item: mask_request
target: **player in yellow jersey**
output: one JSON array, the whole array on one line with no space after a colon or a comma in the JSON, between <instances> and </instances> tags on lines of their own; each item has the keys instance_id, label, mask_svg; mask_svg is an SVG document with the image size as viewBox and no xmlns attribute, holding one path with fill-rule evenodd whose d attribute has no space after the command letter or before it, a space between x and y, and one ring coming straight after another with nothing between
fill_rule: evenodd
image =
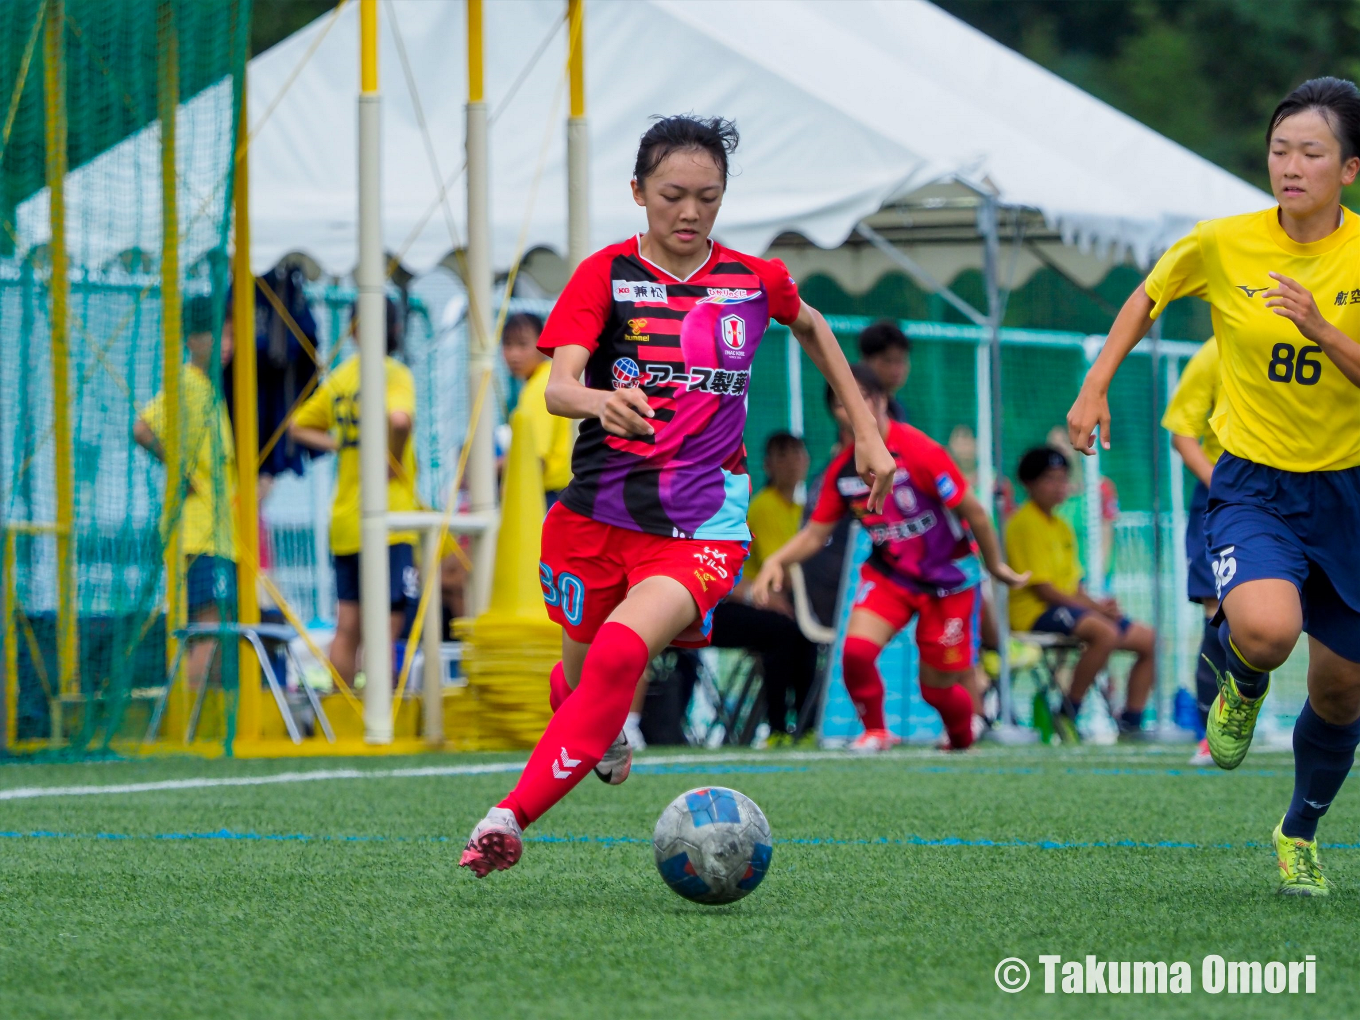
<instances>
[{"instance_id":1,"label":"player in yellow jersey","mask_svg":"<svg viewBox=\"0 0 1360 1020\"><path fill-rule=\"evenodd\" d=\"M1196 693L1202 727L1207 725L1208 715L1218 691L1217 678L1227 667L1216 621L1219 602L1205 534L1205 520L1212 469L1223 450L1210 422L1221 393L1218 345L1212 337L1187 362L1160 424L1171 433L1173 446L1196 481L1188 509L1185 536L1188 599L1203 606L1204 628L1196 673ZM1195 765L1207 765L1213 760L1205 737L1190 762Z\"/></svg>"},{"instance_id":2,"label":"player in yellow jersey","mask_svg":"<svg viewBox=\"0 0 1360 1020\"><path fill-rule=\"evenodd\" d=\"M1360 734L1360 367L1360 219L1341 206L1341 191L1360 175L1360 92L1351 82L1322 77L1301 84L1276 108L1267 131L1268 169L1277 208L1201 223L1168 251L1125 303L1067 418L1073 445L1089 453L1098 427L1103 446L1110 445L1108 389L1116 368L1171 300L1190 294L1211 304L1224 393L1210 421L1225 451L1212 472L1206 529L1224 621L1219 630L1227 664L1208 721L1209 748L1220 767L1235 768L1246 754L1271 671L1284 663L1302 632L1309 635L1308 697L1294 729L1295 784L1292 802L1274 836L1283 894L1325 895L1329 888L1317 864L1316 828L1351 769Z\"/></svg>"},{"instance_id":3,"label":"player in yellow jersey","mask_svg":"<svg viewBox=\"0 0 1360 1020\"><path fill-rule=\"evenodd\" d=\"M572 478L571 460L574 440L572 421L552 414L547 409L545 394L552 361L536 347L543 330L543 321L532 313L517 313L507 319L502 331L502 353L512 376L522 384L514 410L524 412L536 452L542 465L546 507L550 510Z\"/></svg>"},{"instance_id":4,"label":"player in yellow jersey","mask_svg":"<svg viewBox=\"0 0 1360 1020\"><path fill-rule=\"evenodd\" d=\"M338 366L299 409L288 431L294 440L313 449L338 453L336 489L332 512L330 543L335 566L338 607L335 636L329 653L332 663L347 682L354 680L360 635L360 593L359 382L359 359L355 355ZM411 371L391 356L401 341L401 323L394 301L387 299L386 399L388 422L388 510L407 511L417 510L415 445L411 441L415 412L415 388ZM390 532L389 541L390 599L392 635L394 642L404 626L406 604L419 596L412 544L417 540L414 532Z\"/></svg>"},{"instance_id":5,"label":"player in yellow jersey","mask_svg":"<svg viewBox=\"0 0 1360 1020\"><path fill-rule=\"evenodd\" d=\"M184 304L183 330L190 361L180 375L180 411L177 422L167 421L164 391L160 392L143 408L132 428L135 441L160 461L165 461L164 441L173 429L178 433L182 472L181 504L177 522L169 522L181 529L181 549L185 563L185 593L189 621L195 623L219 622L222 609L236 605L236 571L233 530L237 483L233 433L222 396L212 377L214 349L218 347L219 366L229 363L233 350L232 320L223 321L220 346L214 343L215 312L211 296L194 296ZM192 683L203 679L216 648L216 642L204 640L191 645L186 675Z\"/></svg>"}]
</instances>

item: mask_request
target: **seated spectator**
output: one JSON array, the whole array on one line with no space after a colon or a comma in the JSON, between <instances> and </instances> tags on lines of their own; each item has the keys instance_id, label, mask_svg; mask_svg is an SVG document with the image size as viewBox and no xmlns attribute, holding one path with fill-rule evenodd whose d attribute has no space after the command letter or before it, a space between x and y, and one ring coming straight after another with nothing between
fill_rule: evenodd
<instances>
[{"instance_id":1,"label":"seated spectator","mask_svg":"<svg viewBox=\"0 0 1360 1020\"><path fill-rule=\"evenodd\" d=\"M798 531L803 509L793 498L809 469L809 455L802 440L786 432L775 432L766 441L764 462L768 483L751 501L747 522L752 534L749 556L743 568L743 578L728 598L715 608L712 629L712 644L717 647L750 649L761 654L767 712L772 744L784 743L803 735L798 722L816 671L818 648L801 633L790 597L778 592L765 609L752 605L751 584L766 557L786 543Z\"/></svg>"},{"instance_id":2,"label":"seated spectator","mask_svg":"<svg viewBox=\"0 0 1360 1020\"><path fill-rule=\"evenodd\" d=\"M572 477L571 460L574 437L571 420L551 415L546 406L545 394L551 361L536 348L544 323L537 315L518 312L507 320L502 332L502 353L513 378L522 384L514 410L525 412L533 437L536 451L542 463L546 505L550 509Z\"/></svg>"},{"instance_id":3,"label":"seated spectator","mask_svg":"<svg viewBox=\"0 0 1360 1020\"><path fill-rule=\"evenodd\" d=\"M892 320L884 319L867 326L858 336L858 344L862 362L872 370L888 396L888 415L891 421L907 422L907 414L897 395L905 385L910 373L910 340Z\"/></svg>"},{"instance_id":4,"label":"seated spectator","mask_svg":"<svg viewBox=\"0 0 1360 1020\"><path fill-rule=\"evenodd\" d=\"M1145 705L1153 682L1154 633L1148 626L1130 621L1114 598L1094 599L1084 588L1073 527L1053 513L1071 494L1068 460L1061 451L1049 445L1028 450L1019 461L1018 477L1029 498L1012 516L1005 529L1008 560L1014 569L1032 574L1027 585L1011 594L1009 610L1012 630L1057 633L1073 637L1084 644L1060 718L1055 721L1069 738L1075 736L1075 718L1085 695L1115 650L1131 651L1138 656L1128 676L1125 704L1117 719L1121 735L1141 732Z\"/></svg>"}]
</instances>

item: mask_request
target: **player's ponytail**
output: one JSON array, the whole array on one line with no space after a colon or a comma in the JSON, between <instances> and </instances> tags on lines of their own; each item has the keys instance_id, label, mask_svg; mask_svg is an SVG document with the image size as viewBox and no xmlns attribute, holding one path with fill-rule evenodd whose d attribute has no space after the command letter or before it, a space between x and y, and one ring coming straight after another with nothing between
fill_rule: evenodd
<instances>
[{"instance_id":1,"label":"player's ponytail","mask_svg":"<svg viewBox=\"0 0 1360 1020\"><path fill-rule=\"evenodd\" d=\"M1269 147L1277 127L1284 119L1307 110L1316 110L1326 121L1340 143L1342 162L1360 155L1360 91L1353 82L1329 76L1307 80L1294 90L1275 108L1266 133L1266 142Z\"/></svg>"},{"instance_id":2,"label":"player's ponytail","mask_svg":"<svg viewBox=\"0 0 1360 1020\"><path fill-rule=\"evenodd\" d=\"M641 138L634 168L634 178L640 187L667 156L676 151L699 150L707 152L722 172L725 185L728 175L728 157L737 148L739 137L735 124L721 117L699 118L687 115L658 118Z\"/></svg>"}]
</instances>

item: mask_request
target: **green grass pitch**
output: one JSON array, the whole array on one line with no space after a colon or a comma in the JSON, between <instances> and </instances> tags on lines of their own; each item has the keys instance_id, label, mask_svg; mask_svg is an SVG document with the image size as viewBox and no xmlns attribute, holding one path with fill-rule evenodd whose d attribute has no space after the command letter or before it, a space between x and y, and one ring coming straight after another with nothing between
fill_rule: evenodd
<instances>
[{"instance_id":1,"label":"green grass pitch","mask_svg":"<svg viewBox=\"0 0 1360 1020\"><path fill-rule=\"evenodd\" d=\"M123 784L353 769L371 777L0 800L0 1017L657 1017L1070 1017L1343 1016L1360 1010L1360 791L1346 789L1324 823L1322 860L1337 888L1328 901L1276 898L1269 835L1290 795L1289 756L1255 753L1234 775L1185 767L1185 751L1027 748L948 757L914 750L870 759L772 752L639 765L625 786L612 789L590 778L534 828L520 866L479 882L456 867L462 840L478 817L513 781L514 773L393 775L391 771L505 762L508 756L289 762L167 760L0 767L0 788ZM718 784L739 788L763 806L777 838L771 871L753 896L722 909L692 905L667 890L652 865L650 829L664 805L686 788ZM1108 960L1187 960L1196 991L1180 996L1044 995L1037 957L1043 953ZM1208 994L1200 989L1200 960L1208 953L1260 962L1317 956L1317 992L1313 996ZM1003 995L993 982L996 963L1011 955L1027 960L1035 976L1024 992Z\"/></svg>"}]
</instances>

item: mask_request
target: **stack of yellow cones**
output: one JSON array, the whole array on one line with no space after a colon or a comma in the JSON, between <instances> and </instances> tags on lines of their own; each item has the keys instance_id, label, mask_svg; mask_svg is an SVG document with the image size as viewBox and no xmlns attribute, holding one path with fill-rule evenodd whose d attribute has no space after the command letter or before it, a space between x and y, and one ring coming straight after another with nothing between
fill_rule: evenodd
<instances>
[{"instance_id":1,"label":"stack of yellow cones","mask_svg":"<svg viewBox=\"0 0 1360 1020\"><path fill-rule=\"evenodd\" d=\"M517 411L511 416L512 440L508 457L492 590L488 611L472 620L457 623L457 632L465 641L463 665L476 715L476 732L454 742L482 749L533 747L551 717L548 699L550 671L561 656L561 629L546 616L539 579L540 544L545 508L542 471L527 417ZM455 725L449 734L464 729Z\"/></svg>"}]
</instances>

